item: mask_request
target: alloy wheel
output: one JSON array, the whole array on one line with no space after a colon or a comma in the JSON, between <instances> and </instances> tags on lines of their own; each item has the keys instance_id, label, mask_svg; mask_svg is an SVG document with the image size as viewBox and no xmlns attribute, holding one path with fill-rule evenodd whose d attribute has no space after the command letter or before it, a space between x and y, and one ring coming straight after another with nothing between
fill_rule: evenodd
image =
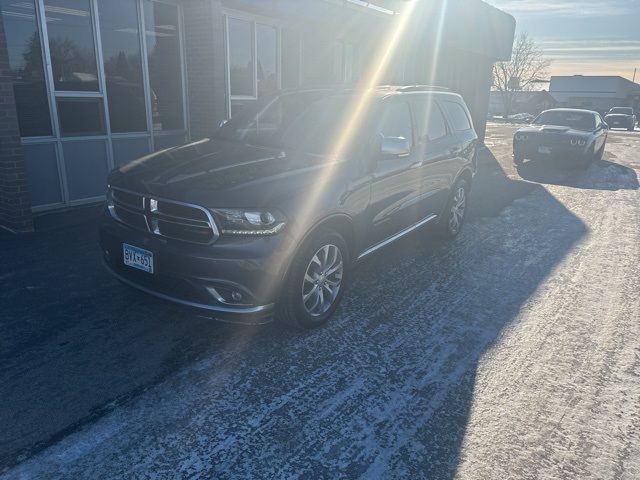
<instances>
[{"instance_id":1,"label":"alloy wheel","mask_svg":"<svg viewBox=\"0 0 640 480\"><path fill-rule=\"evenodd\" d=\"M457 234L462 225L466 208L466 192L464 186L459 186L452 200L451 211L450 209L449 227L452 234Z\"/></svg>"},{"instance_id":2,"label":"alloy wheel","mask_svg":"<svg viewBox=\"0 0 640 480\"><path fill-rule=\"evenodd\" d=\"M302 299L304 307L309 314L315 317L325 314L333 305L341 289L344 270L344 264L341 251L336 245L328 244L321 247L314 255L311 259L307 267L302 284Z\"/></svg>"}]
</instances>

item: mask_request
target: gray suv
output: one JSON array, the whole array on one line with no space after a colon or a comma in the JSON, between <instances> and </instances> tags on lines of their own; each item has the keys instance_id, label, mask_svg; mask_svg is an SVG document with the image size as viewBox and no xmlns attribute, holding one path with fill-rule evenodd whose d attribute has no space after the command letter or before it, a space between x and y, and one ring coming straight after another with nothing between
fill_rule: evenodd
<instances>
[{"instance_id":1,"label":"gray suv","mask_svg":"<svg viewBox=\"0 0 640 480\"><path fill-rule=\"evenodd\" d=\"M100 240L107 268L123 282L149 294L195 308L213 318L252 323L268 321L275 315L292 324L309 329L328 321L340 302L355 263L424 225L434 223L442 236L453 237L459 234L467 212L478 142L467 107L460 96L441 89L418 86L384 86L369 91L313 89L284 92L241 113L203 140L141 158L112 172L108 178L108 198L100 226Z\"/></svg>"}]
</instances>

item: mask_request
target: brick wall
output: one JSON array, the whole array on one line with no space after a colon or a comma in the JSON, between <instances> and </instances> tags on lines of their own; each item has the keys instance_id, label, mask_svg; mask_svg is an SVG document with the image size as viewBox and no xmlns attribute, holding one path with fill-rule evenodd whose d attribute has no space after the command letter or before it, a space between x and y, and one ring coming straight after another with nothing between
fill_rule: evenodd
<instances>
[{"instance_id":1,"label":"brick wall","mask_svg":"<svg viewBox=\"0 0 640 480\"><path fill-rule=\"evenodd\" d=\"M184 0L183 4L189 111L189 119L191 138L195 140L209 135L226 116L226 81L225 64L224 25L220 0Z\"/></svg>"},{"instance_id":2,"label":"brick wall","mask_svg":"<svg viewBox=\"0 0 640 480\"><path fill-rule=\"evenodd\" d=\"M29 190L26 176L23 152L21 145L12 82L12 76L9 67L3 21L0 15L0 225L19 232L32 231L33 227Z\"/></svg>"}]
</instances>

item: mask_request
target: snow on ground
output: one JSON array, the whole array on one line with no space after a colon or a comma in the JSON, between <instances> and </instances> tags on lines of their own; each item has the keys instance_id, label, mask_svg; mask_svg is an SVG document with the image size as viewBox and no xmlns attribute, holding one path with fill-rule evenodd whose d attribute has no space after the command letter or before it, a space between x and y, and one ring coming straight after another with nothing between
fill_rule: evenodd
<instances>
[{"instance_id":1,"label":"snow on ground","mask_svg":"<svg viewBox=\"0 0 640 480\"><path fill-rule=\"evenodd\" d=\"M263 336L261 329L239 328L217 352L181 370L143 394L6 473L5 478L458 478L462 479L527 478L640 479L640 196L635 170L603 161L567 182L540 186L492 218L481 218L467 225L461 238L449 245L425 240L422 232L401 242L361 266L334 322L319 331ZM610 145L611 159L639 151L636 138Z\"/></svg>"}]
</instances>

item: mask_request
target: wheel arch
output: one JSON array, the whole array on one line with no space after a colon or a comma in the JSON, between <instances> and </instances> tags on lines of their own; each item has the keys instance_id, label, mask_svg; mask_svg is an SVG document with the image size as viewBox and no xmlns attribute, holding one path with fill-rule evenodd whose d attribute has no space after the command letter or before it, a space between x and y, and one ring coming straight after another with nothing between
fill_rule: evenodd
<instances>
[{"instance_id":1,"label":"wheel arch","mask_svg":"<svg viewBox=\"0 0 640 480\"><path fill-rule=\"evenodd\" d=\"M451 190L460 179L464 179L467 183L470 188L472 183L473 177L473 173L470 167L465 167L459 172L451 186Z\"/></svg>"},{"instance_id":2,"label":"wheel arch","mask_svg":"<svg viewBox=\"0 0 640 480\"><path fill-rule=\"evenodd\" d=\"M323 229L336 231L343 237L347 245L349 257L349 262L352 263L356 255L356 236L354 223L352 217L343 213L336 213L327 216L314 223L300 238L293 253L290 257L287 265L283 272L283 280L286 279L291 267L293 260L299 252L301 247L317 232Z\"/></svg>"}]
</instances>

